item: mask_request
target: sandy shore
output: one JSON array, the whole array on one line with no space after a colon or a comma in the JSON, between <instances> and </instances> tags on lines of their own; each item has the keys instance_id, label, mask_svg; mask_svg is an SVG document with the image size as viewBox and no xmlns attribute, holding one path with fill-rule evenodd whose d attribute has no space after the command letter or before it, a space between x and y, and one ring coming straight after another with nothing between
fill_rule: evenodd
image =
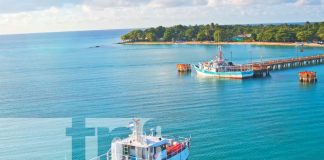
<instances>
[{"instance_id":1,"label":"sandy shore","mask_svg":"<svg viewBox=\"0 0 324 160\"><path fill-rule=\"evenodd\" d=\"M225 44L242 45L256 45L275 46L294 46L299 45L299 43L295 43L277 42L218 42L200 41L192 41L188 42L125 42L120 44L142 45L164 45L181 44L185 44L200 45L198 44L209 45ZM304 46L315 47L324 47L324 45L322 45L314 43L304 43Z\"/></svg>"}]
</instances>

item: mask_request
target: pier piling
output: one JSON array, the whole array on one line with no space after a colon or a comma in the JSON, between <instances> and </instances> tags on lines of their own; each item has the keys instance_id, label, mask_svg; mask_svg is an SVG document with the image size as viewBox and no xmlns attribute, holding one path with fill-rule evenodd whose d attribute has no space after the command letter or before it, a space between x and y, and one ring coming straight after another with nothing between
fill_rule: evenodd
<instances>
[{"instance_id":1,"label":"pier piling","mask_svg":"<svg viewBox=\"0 0 324 160\"><path fill-rule=\"evenodd\" d=\"M177 64L177 68L178 72L190 72L191 70L191 65L189 64Z\"/></svg>"},{"instance_id":2,"label":"pier piling","mask_svg":"<svg viewBox=\"0 0 324 160\"><path fill-rule=\"evenodd\" d=\"M317 82L317 79L316 72L309 71L305 71L303 72L299 72L299 78L300 82L305 83L313 83Z\"/></svg>"}]
</instances>

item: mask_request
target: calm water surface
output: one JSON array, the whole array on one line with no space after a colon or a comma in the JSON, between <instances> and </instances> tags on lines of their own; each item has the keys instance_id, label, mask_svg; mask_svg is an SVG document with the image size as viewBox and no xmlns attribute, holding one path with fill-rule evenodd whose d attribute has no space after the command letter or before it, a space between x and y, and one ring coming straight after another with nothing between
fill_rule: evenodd
<instances>
[{"instance_id":1,"label":"calm water surface","mask_svg":"<svg viewBox=\"0 0 324 160\"><path fill-rule=\"evenodd\" d=\"M194 73L187 75L179 75L174 66L178 63L195 63L213 58L217 50L217 46L211 45L118 45L119 36L129 30L73 32L0 36L0 159L34 159L46 156L49 159L64 159L66 147L56 147L53 151L53 146L62 146L60 140L64 138L65 134L64 130L44 130L43 126L71 126L70 121L56 120L55 123L43 121L36 121L34 125L20 123L18 118L24 118L29 120L33 118L59 118L63 119L75 117L98 118L131 118L136 117L153 118L145 124L145 129L149 130L152 126L160 125L165 134L187 136L192 135L191 160L238 159L276 159L280 160L311 159L324 159L324 66L316 66L275 72L271 72L271 77L262 79L236 80L226 80L199 78ZM303 53L298 53L295 47L255 46L251 45L223 45L226 58L231 59L231 53L233 61L239 63L247 63L252 61L281 58L312 55L324 53L324 48L306 48ZM318 84L306 86L299 83L297 73L302 70L312 70L318 72ZM118 128L112 131L113 136L123 137L128 135L129 130L122 128ZM100 44L101 48L90 48ZM39 145L41 149L32 149ZM65 137L69 142L71 137ZM43 132L47 134L36 134ZM63 135L56 135L63 132Z\"/></svg>"}]
</instances>

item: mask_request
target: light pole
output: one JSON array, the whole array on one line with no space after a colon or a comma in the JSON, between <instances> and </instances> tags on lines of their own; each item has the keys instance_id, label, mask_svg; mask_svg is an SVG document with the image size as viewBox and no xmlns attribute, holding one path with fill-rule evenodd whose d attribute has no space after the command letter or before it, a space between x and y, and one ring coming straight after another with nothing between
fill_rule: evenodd
<instances>
[{"instance_id":1,"label":"light pole","mask_svg":"<svg viewBox=\"0 0 324 160\"><path fill-rule=\"evenodd\" d=\"M296 51L297 59L299 59L299 45L301 44L297 44L296 47Z\"/></svg>"},{"instance_id":2,"label":"light pole","mask_svg":"<svg viewBox=\"0 0 324 160\"><path fill-rule=\"evenodd\" d=\"M299 59L298 49L298 45L300 44L296 44L296 51L297 59Z\"/></svg>"},{"instance_id":3,"label":"light pole","mask_svg":"<svg viewBox=\"0 0 324 160\"><path fill-rule=\"evenodd\" d=\"M251 65L253 61L252 56L252 52L250 51Z\"/></svg>"},{"instance_id":4,"label":"light pole","mask_svg":"<svg viewBox=\"0 0 324 160\"><path fill-rule=\"evenodd\" d=\"M261 63L263 63L263 53L261 51Z\"/></svg>"},{"instance_id":5,"label":"light pole","mask_svg":"<svg viewBox=\"0 0 324 160\"><path fill-rule=\"evenodd\" d=\"M230 52L231 54L231 62L233 62L232 59L232 51Z\"/></svg>"}]
</instances>

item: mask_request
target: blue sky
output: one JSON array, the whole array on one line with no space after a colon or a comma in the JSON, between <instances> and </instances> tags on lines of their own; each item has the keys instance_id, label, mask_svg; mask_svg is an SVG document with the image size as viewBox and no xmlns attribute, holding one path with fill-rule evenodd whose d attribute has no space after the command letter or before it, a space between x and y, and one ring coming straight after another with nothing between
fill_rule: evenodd
<instances>
[{"instance_id":1,"label":"blue sky","mask_svg":"<svg viewBox=\"0 0 324 160\"><path fill-rule=\"evenodd\" d=\"M324 21L324 0L22 0L0 0L0 34L64 31L129 28L139 28L159 26L159 25L170 26L178 24L204 24L213 22L220 24L246 24L257 23L292 22L319 21Z\"/></svg>"}]
</instances>

